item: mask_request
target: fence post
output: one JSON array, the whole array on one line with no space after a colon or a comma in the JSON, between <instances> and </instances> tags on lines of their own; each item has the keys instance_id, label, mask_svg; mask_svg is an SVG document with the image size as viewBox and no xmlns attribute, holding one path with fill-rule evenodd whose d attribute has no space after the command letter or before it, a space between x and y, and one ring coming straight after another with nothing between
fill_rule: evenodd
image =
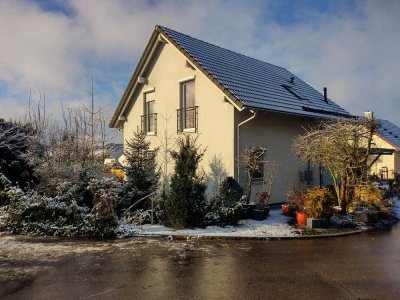
<instances>
[{"instance_id":1,"label":"fence post","mask_svg":"<svg viewBox=\"0 0 400 300\"><path fill-rule=\"evenodd\" d=\"M154 208L153 201L154 197L151 197L151 223L153 226L153 206Z\"/></svg>"}]
</instances>

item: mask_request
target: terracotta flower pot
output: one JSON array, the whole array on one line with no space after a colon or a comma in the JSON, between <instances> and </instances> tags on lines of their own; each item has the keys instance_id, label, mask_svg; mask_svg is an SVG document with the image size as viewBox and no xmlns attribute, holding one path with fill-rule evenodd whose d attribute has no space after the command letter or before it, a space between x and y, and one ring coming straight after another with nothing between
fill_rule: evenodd
<instances>
[{"instance_id":1,"label":"terracotta flower pot","mask_svg":"<svg viewBox=\"0 0 400 300\"><path fill-rule=\"evenodd\" d=\"M298 224L303 225L307 225L307 217L305 213L297 212L296 210L296 220Z\"/></svg>"},{"instance_id":2,"label":"terracotta flower pot","mask_svg":"<svg viewBox=\"0 0 400 300\"><path fill-rule=\"evenodd\" d=\"M282 213L285 215L290 215L291 213L291 207L287 204L282 204Z\"/></svg>"}]
</instances>

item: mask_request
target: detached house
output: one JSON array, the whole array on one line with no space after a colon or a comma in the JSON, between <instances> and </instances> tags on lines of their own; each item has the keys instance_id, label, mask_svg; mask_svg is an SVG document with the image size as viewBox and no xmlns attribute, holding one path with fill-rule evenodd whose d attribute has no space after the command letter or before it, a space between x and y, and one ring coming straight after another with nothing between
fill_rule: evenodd
<instances>
[{"instance_id":1,"label":"detached house","mask_svg":"<svg viewBox=\"0 0 400 300\"><path fill-rule=\"evenodd\" d=\"M166 144L166 140L174 139L182 134L198 135L198 144L208 148L201 164L205 171L209 171L209 163L216 154L222 157L224 166L229 176L233 176L245 187L246 179L241 168L242 163L240 155L247 146L262 146L268 148L265 159L276 164L276 175L272 188L271 204L285 201L289 181L301 179L318 184L319 176L317 169L313 172L300 164L292 151L292 143L294 138L303 132L303 128L322 118L332 118L336 116L349 116L349 113L328 98L325 89L323 95L286 69L228 50L161 26L156 26L110 122L109 127L123 129L124 141L129 140L137 128L141 128L148 136L154 148ZM262 177L254 183L253 196L261 189ZM159 153L160 164L165 162ZM167 172L174 171L171 164Z\"/></svg>"},{"instance_id":2,"label":"detached house","mask_svg":"<svg viewBox=\"0 0 400 300\"><path fill-rule=\"evenodd\" d=\"M393 155L387 155L379 157L375 164L374 163L371 169L371 173L378 176L383 179L394 179L396 173L400 173L400 128L394 124L389 121L385 120L379 120L381 126L376 133L373 141L378 148L382 148L394 150Z\"/></svg>"}]
</instances>

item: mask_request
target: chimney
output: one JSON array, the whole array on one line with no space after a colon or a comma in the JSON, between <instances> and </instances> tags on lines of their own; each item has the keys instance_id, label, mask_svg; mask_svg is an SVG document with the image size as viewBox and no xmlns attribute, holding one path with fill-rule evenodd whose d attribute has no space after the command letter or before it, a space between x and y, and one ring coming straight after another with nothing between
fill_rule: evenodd
<instances>
[{"instance_id":1,"label":"chimney","mask_svg":"<svg viewBox=\"0 0 400 300\"><path fill-rule=\"evenodd\" d=\"M364 115L365 119L369 120L373 120L374 118L374 113L371 111L367 111L363 113L365 114Z\"/></svg>"},{"instance_id":2,"label":"chimney","mask_svg":"<svg viewBox=\"0 0 400 300\"><path fill-rule=\"evenodd\" d=\"M324 94L324 100L326 103L330 103L328 102L327 93L327 88L325 87L323 88Z\"/></svg>"},{"instance_id":3,"label":"chimney","mask_svg":"<svg viewBox=\"0 0 400 300\"><path fill-rule=\"evenodd\" d=\"M290 79L290 83L293 84L294 82L295 77L293 76L291 76Z\"/></svg>"}]
</instances>

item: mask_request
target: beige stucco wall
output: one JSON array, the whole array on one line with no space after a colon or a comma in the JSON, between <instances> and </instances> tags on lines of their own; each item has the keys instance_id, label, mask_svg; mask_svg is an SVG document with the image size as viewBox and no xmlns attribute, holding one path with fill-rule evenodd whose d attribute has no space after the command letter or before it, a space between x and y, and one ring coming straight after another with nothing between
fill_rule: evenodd
<instances>
[{"instance_id":1,"label":"beige stucco wall","mask_svg":"<svg viewBox=\"0 0 400 300\"><path fill-rule=\"evenodd\" d=\"M382 155L377 161L371 168L370 173L371 171L371 174L380 176L381 172L381 170L384 166L388 168L388 178L393 180L394 176L394 172L400 172L400 152L396 151L393 155ZM392 145L388 143L383 139L379 136L375 135L373 141L376 145L376 146L380 148L391 149L395 149Z\"/></svg>"},{"instance_id":2,"label":"beige stucco wall","mask_svg":"<svg viewBox=\"0 0 400 300\"><path fill-rule=\"evenodd\" d=\"M224 100L224 95L215 84L210 81L201 71L187 66L186 59L173 45L165 44L158 50L155 60L147 72L148 84L140 87L130 100L131 106L123 129L125 141L131 139L136 128L141 126L141 117L144 113L144 93L154 88L156 96L155 110L157 114L157 136L148 136L152 148L164 146L166 137L171 146L179 135L184 137L184 133L177 134L177 110L180 106L180 81L195 76L195 100L198 110L198 144L207 147L201 166L205 172L209 172L209 163L214 155L220 155L229 175L234 173L234 131L233 127L234 121L234 107ZM164 164L161 147L158 160L160 165ZM173 165L172 160L168 165L168 173L173 172ZM197 134L189 133L196 137Z\"/></svg>"},{"instance_id":3,"label":"beige stucco wall","mask_svg":"<svg viewBox=\"0 0 400 300\"><path fill-rule=\"evenodd\" d=\"M299 162L292 150L292 145L294 138L304 132L303 126L307 128L313 121L311 119L290 115L274 113L258 113L256 118L242 126L240 130L240 148L241 154L247 146L263 146L269 148L264 159L276 165L277 171L272 187L271 196L271 203L276 203L285 202L289 184L291 181L295 183L299 183L299 172L306 170L305 166ZM255 183L253 186L252 197L252 201L256 201L256 193L262 190L262 183ZM235 121L236 125L251 115L248 113L239 113L237 111ZM317 168L312 168L313 178L312 185L319 184L319 173ZM240 178L240 183L246 185L246 178L242 170Z\"/></svg>"},{"instance_id":4,"label":"beige stucco wall","mask_svg":"<svg viewBox=\"0 0 400 300\"><path fill-rule=\"evenodd\" d=\"M195 76L195 102L199 106L198 117L198 144L208 148L200 166L207 174L209 170L209 163L215 154L221 157L228 176L237 176L236 129L238 124L252 115L247 110L240 112L231 104L225 101L224 93L208 78L201 71L189 67L185 58L173 45L165 44L158 49L152 64L144 74L148 79L148 84L140 86L131 97L126 120L123 129L125 142L132 138L134 131L141 126L141 117L144 113L144 93L154 90L156 95L155 111L157 112L157 136L148 136L152 148L161 147L158 158L159 165L163 167L165 162L162 149L166 138L171 146L177 137L184 134L177 134L177 116L176 111L180 106L180 81ZM302 126L307 126L311 120L306 118L281 114L260 112L254 120L241 127L240 153L249 145L259 145L268 147L266 159L276 164L278 172L273 185L271 203L285 202L288 185L291 180L299 181L299 171L304 171L305 167L299 163L292 151L292 143L294 138L303 132ZM256 199L256 193L261 190L262 185L254 184L252 201ZM318 184L318 171L313 169L313 183ZM167 169L168 173L173 172L173 163L171 160ZM246 187L245 177L241 176L240 183Z\"/></svg>"}]
</instances>

